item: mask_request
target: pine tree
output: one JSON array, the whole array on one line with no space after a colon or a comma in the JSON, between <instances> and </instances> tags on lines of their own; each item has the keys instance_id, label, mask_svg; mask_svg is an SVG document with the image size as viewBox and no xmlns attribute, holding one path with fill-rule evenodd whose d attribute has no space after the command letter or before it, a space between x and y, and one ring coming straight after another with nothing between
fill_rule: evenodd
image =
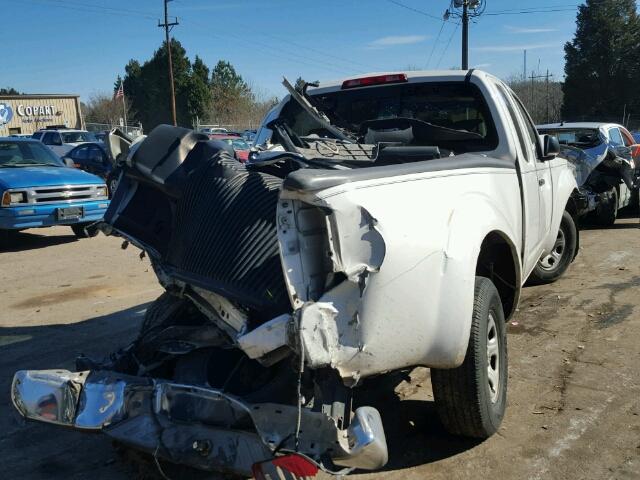
<instances>
[{"instance_id":1,"label":"pine tree","mask_svg":"<svg viewBox=\"0 0 640 480\"><path fill-rule=\"evenodd\" d=\"M171 124L170 88L166 42L163 42L162 46L154 52L153 57L141 65L137 60L131 60L125 68L124 90L128 100L132 102L133 109L137 112L136 120L140 121L147 131L162 123ZM177 40L171 39L171 46L176 102L177 122L179 126L192 127L197 116L201 116L208 110L211 103L211 95L207 85L208 75L208 69L202 60L196 57L193 67L185 50Z\"/></svg>"},{"instance_id":2,"label":"pine tree","mask_svg":"<svg viewBox=\"0 0 640 480\"><path fill-rule=\"evenodd\" d=\"M586 4L579 7L577 18L577 27L574 39L565 45L565 74L563 116L565 120L599 120L622 119L623 111L640 111L640 97L637 92L640 85L640 23L634 0L586 0Z\"/></svg>"}]
</instances>

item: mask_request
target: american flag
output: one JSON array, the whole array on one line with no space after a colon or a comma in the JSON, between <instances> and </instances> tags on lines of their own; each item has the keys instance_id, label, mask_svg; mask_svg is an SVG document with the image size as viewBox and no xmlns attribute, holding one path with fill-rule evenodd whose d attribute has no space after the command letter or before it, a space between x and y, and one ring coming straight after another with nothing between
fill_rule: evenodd
<instances>
[{"instance_id":1,"label":"american flag","mask_svg":"<svg viewBox=\"0 0 640 480\"><path fill-rule=\"evenodd\" d=\"M121 80L121 83L118 89L115 94L115 99L119 99L124 97L123 83Z\"/></svg>"}]
</instances>

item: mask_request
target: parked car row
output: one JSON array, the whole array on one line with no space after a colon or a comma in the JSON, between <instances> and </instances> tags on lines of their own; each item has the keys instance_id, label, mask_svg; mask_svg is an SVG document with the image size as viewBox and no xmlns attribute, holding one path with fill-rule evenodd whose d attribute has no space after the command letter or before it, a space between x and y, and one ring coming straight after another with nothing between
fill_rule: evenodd
<instances>
[{"instance_id":1,"label":"parked car row","mask_svg":"<svg viewBox=\"0 0 640 480\"><path fill-rule=\"evenodd\" d=\"M52 126L34 133L32 137L46 145L56 154L61 157L74 148L83 143L90 142L96 142L98 141L94 134L84 130L70 129L63 127Z\"/></svg>"},{"instance_id":2,"label":"parked car row","mask_svg":"<svg viewBox=\"0 0 640 480\"><path fill-rule=\"evenodd\" d=\"M506 410L508 373L506 322L514 315L524 282L549 283L561 277L578 253L575 167L559 155L563 147L553 135L539 134L526 109L505 83L481 70L375 74L298 89L285 82L289 95L266 115L248 161L239 164L228 144L187 129L159 125L145 140L132 145L122 136L107 139L112 156L119 158L119 183L100 228L106 234L122 237L146 251L166 292L150 306L136 341L102 361L79 356L76 370L17 371L11 391L14 406L24 417L84 431L99 431L128 447L192 467L259 478L268 464L299 476L311 476L321 469L338 474L383 468L389 456L381 414L358 391L366 379L420 366L429 367L437 412L444 426L454 434L483 439L497 432ZM231 140L229 132L206 132Z\"/></svg>"}]
</instances>

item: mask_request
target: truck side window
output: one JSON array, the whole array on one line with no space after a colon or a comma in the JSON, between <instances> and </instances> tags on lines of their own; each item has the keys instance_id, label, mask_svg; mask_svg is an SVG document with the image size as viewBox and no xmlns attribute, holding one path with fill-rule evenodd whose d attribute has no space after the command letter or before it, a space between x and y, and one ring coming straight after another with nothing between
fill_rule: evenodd
<instances>
[{"instance_id":1,"label":"truck side window","mask_svg":"<svg viewBox=\"0 0 640 480\"><path fill-rule=\"evenodd\" d=\"M258 131L254 139L254 146L266 146L267 142L270 141L273 132L269 129L264 126L262 126Z\"/></svg>"},{"instance_id":2,"label":"truck side window","mask_svg":"<svg viewBox=\"0 0 640 480\"><path fill-rule=\"evenodd\" d=\"M529 151L526 146L525 137L515 111L511 100L506 91L500 84L495 84L502 100L507 108L509 115L514 126L515 127L518 139L521 149L526 161L531 161Z\"/></svg>"},{"instance_id":3,"label":"truck side window","mask_svg":"<svg viewBox=\"0 0 640 480\"><path fill-rule=\"evenodd\" d=\"M518 109L523 120L531 142L533 150L537 156L540 139L539 135L527 111L518 97L512 92L512 96L514 99L517 110Z\"/></svg>"},{"instance_id":4,"label":"truck side window","mask_svg":"<svg viewBox=\"0 0 640 480\"><path fill-rule=\"evenodd\" d=\"M89 157L89 148L88 146L84 146L76 149L71 153L71 157L73 160L86 161Z\"/></svg>"},{"instance_id":5,"label":"truck side window","mask_svg":"<svg viewBox=\"0 0 640 480\"><path fill-rule=\"evenodd\" d=\"M46 132L43 137L41 141L45 144L48 145L55 145L56 143L55 138L56 132Z\"/></svg>"},{"instance_id":6,"label":"truck side window","mask_svg":"<svg viewBox=\"0 0 640 480\"><path fill-rule=\"evenodd\" d=\"M611 142L612 143L617 146L623 146L624 144L620 130L617 128L611 128L608 132L609 137Z\"/></svg>"}]
</instances>

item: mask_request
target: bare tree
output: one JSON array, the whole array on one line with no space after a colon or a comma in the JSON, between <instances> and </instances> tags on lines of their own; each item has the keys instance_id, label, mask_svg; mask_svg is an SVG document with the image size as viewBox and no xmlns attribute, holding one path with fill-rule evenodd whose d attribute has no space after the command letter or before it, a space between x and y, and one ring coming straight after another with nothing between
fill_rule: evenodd
<instances>
[{"instance_id":1,"label":"bare tree","mask_svg":"<svg viewBox=\"0 0 640 480\"><path fill-rule=\"evenodd\" d=\"M83 104L84 108L84 118L87 123L94 123L107 124L113 126L119 125L124 113L123 103L122 99L115 99L111 96L105 93L94 93L86 104ZM125 96L125 100L127 111L127 118L134 118L135 114Z\"/></svg>"},{"instance_id":2,"label":"bare tree","mask_svg":"<svg viewBox=\"0 0 640 480\"><path fill-rule=\"evenodd\" d=\"M521 75L518 76L514 75L506 80L509 85L523 103L536 124L553 123L562 121L562 115L563 93L561 82L552 81L550 76L547 81L546 76L538 75L533 76L538 78L524 80Z\"/></svg>"}]
</instances>

